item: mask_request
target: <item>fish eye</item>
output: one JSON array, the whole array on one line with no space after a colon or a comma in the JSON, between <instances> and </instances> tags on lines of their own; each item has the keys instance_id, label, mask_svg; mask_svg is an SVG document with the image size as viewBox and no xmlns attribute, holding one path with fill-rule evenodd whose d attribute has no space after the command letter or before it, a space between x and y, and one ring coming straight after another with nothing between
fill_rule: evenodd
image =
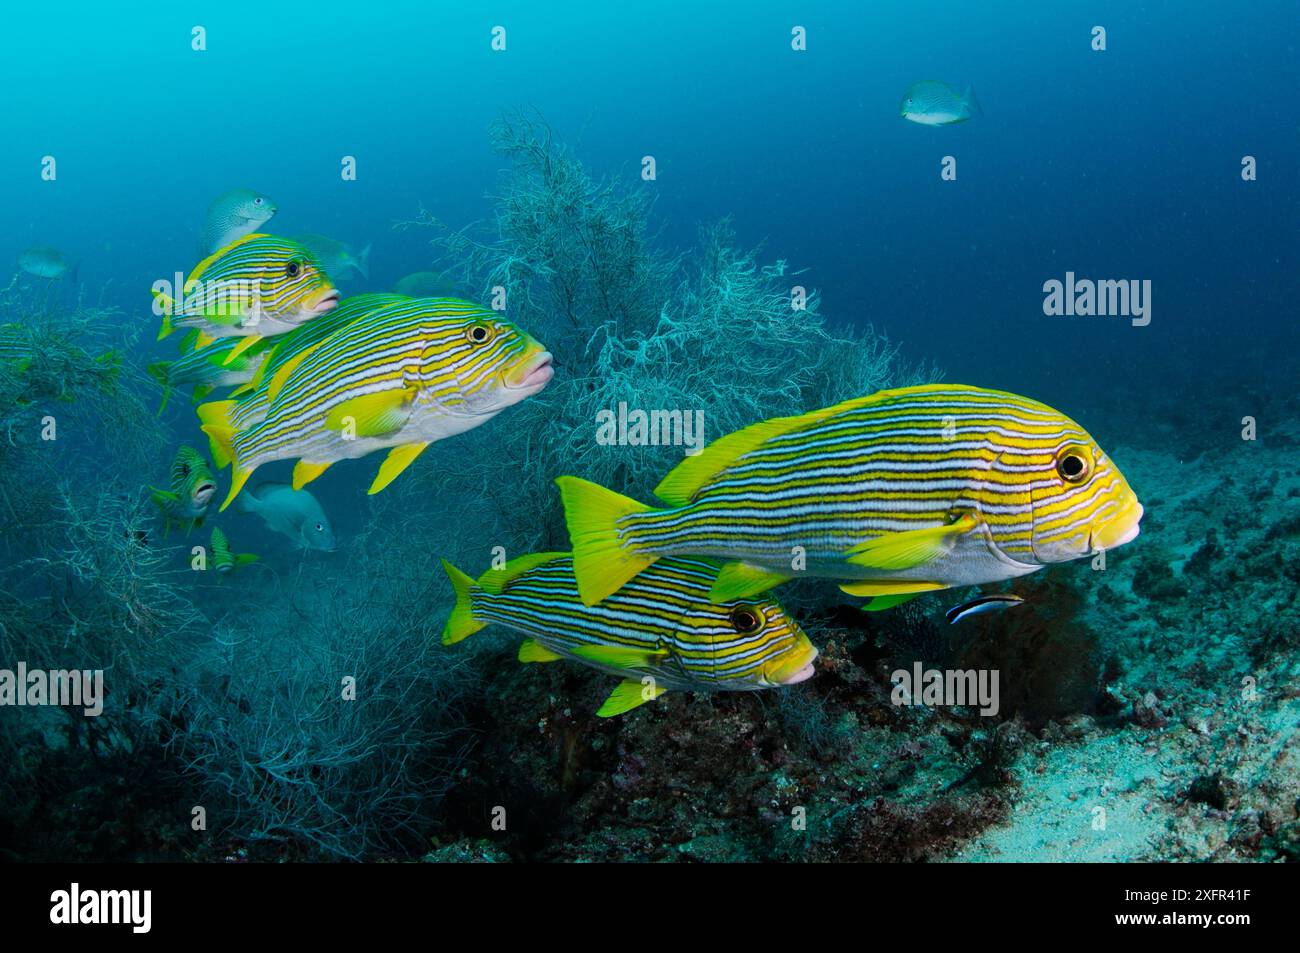
<instances>
[{"instance_id":1,"label":"fish eye","mask_svg":"<svg viewBox=\"0 0 1300 953\"><path fill-rule=\"evenodd\" d=\"M730 613L729 620L739 634L751 634L758 631L762 627L764 620L761 611L749 606L736 606Z\"/></svg>"},{"instance_id":2,"label":"fish eye","mask_svg":"<svg viewBox=\"0 0 1300 953\"><path fill-rule=\"evenodd\" d=\"M316 530L319 532L323 532L323 524L322 524L318 522L315 526Z\"/></svg>"},{"instance_id":3,"label":"fish eye","mask_svg":"<svg viewBox=\"0 0 1300 953\"><path fill-rule=\"evenodd\" d=\"M263 200L261 197L257 197L253 200L255 205L259 205L263 204Z\"/></svg>"},{"instance_id":4,"label":"fish eye","mask_svg":"<svg viewBox=\"0 0 1300 953\"><path fill-rule=\"evenodd\" d=\"M286 269L286 274L290 277L296 277L299 273L301 267L299 262L295 260L288 262Z\"/></svg>"},{"instance_id":5,"label":"fish eye","mask_svg":"<svg viewBox=\"0 0 1300 953\"><path fill-rule=\"evenodd\" d=\"M1057 457L1056 466L1057 472L1065 482L1076 485L1085 482L1091 474L1092 468L1090 456L1085 448L1077 446L1067 446L1060 451Z\"/></svg>"},{"instance_id":6,"label":"fish eye","mask_svg":"<svg viewBox=\"0 0 1300 953\"><path fill-rule=\"evenodd\" d=\"M494 333L490 326L480 323L476 323L468 327L466 331L466 336L470 343L477 345L488 343L493 338Z\"/></svg>"}]
</instances>

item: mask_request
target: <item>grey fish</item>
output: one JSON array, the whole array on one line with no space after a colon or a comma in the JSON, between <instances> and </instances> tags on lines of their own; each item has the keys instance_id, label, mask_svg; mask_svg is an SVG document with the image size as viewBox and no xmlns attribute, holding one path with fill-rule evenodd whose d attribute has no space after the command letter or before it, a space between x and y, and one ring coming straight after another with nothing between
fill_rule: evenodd
<instances>
[{"instance_id":1,"label":"grey fish","mask_svg":"<svg viewBox=\"0 0 1300 953\"><path fill-rule=\"evenodd\" d=\"M369 260L371 245L367 244L358 255L348 244L314 233L305 233L292 238L307 247L317 259L328 276L336 281L344 277L351 271L355 271L365 279L369 279Z\"/></svg>"},{"instance_id":2,"label":"grey fish","mask_svg":"<svg viewBox=\"0 0 1300 953\"><path fill-rule=\"evenodd\" d=\"M955 624L965 619L976 615L1014 607L1025 603L1023 598L1010 593L1002 594L983 595L948 610L945 614L949 624Z\"/></svg>"},{"instance_id":3,"label":"grey fish","mask_svg":"<svg viewBox=\"0 0 1300 953\"><path fill-rule=\"evenodd\" d=\"M420 271L405 276L393 286L393 292L412 297L458 297L455 283L442 274L428 271Z\"/></svg>"},{"instance_id":4,"label":"grey fish","mask_svg":"<svg viewBox=\"0 0 1300 953\"><path fill-rule=\"evenodd\" d=\"M17 263L20 270L37 277L52 279L57 279L69 272L69 267L61 251L50 246L37 246L24 251L18 256ZM74 266L71 275L71 280L76 281L76 270Z\"/></svg>"},{"instance_id":5,"label":"grey fish","mask_svg":"<svg viewBox=\"0 0 1300 953\"><path fill-rule=\"evenodd\" d=\"M977 115L982 115L982 110L976 98L972 87L968 85L963 93L948 84L936 81L922 81L911 85L900 102L900 115L910 121L927 125L945 125L963 122Z\"/></svg>"},{"instance_id":6,"label":"grey fish","mask_svg":"<svg viewBox=\"0 0 1300 953\"><path fill-rule=\"evenodd\" d=\"M213 201L208 209L201 236L201 254L206 257L244 236L259 230L262 225L276 214L277 208L269 197L248 188L238 188L225 193Z\"/></svg>"},{"instance_id":7,"label":"grey fish","mask_svg":"<svg viewBox=\"0 0 1300 953\"><path fill-rule=\"evenodd\" d=\"M241 494L238 498L241 510L261 517L269 529L285 535L303 549L313 549L331 552L336 549L336 540L331 523L316 498L307 490L295 490L288 484L267 482Z\"/></svg>"}]
</instances>

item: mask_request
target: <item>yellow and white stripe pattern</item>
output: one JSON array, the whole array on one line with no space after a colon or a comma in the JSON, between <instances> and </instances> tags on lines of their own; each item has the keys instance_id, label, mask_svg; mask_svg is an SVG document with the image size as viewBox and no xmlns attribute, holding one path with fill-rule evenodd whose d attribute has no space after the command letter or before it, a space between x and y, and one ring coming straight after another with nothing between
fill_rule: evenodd
<instances>
[{"instance_id":1,"label":"yellow and white stripe pattern","mask_svg":"<svg viewBox=\"0 0 1300 953\"><path fill-rule=\"evenodd\" d=\"M877 580L881 585L847 590L866 595L897 594L996 581L1128 541L1135 535L1142 508L1122 475L1081 426L1048 406L1022 396L963 385L938 384L887 391L796 417L767 421L720 439L668 475L655 491L669 506L657 510L628 501L602 500L591 484L565 477L560 480L581 581L588 599L602 597L619 580L606 561L627 559L624 575L662 556L695 554L735 561L727 571L767 577L767 586L803 574L849 580ZM607 517L583 515L592 504ZM758 581L744 591L762 591ZM605 577L598 584L583 575Z\"/></svg>"},{"instance_id":2,"label":"yellow and white stripe pattern","mask_svg":"<svg viewBox=\"0 0 1300 953\"><path fill-rule=\"evenodd\" d=\"M598 606L585 606L580 599L569 553L545 553L522 557L473 581L445 563L459 599L443 634L444 644L455 642L492 622L527 634L545 653L528 643L520 655L522 661L550 661L547 653L576 660L636 683L647 675L660 690L748 691L794 683L810 676L816 651L793 618L771 597L720 604L711 603L709 595L720 565L707 559L665 558Z\"/></svg>"}]
</instances>

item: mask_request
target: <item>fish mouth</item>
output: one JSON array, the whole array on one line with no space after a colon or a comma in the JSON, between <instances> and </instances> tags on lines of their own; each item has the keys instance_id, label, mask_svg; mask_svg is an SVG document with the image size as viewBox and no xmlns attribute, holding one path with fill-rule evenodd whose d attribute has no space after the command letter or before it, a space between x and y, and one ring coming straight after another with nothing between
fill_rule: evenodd
<instances>
[{"instance_id":1,"label":"fish mouth","mask_svg":"<svg viewBox=\"0 0 1300 953\"><path fill-rule=\"evenodd\" d=\"M819 652L805 637L803 646L792 651L789 657L767 675L771 684L786 686L797 684L811 678L815 672L814 664Z\"/></svg>"},{"instance_id":2,"label":"fish mouth","mask_svg":"<svg viewBox=\"0 0 1300 953\"><path fill-rule=\"evenodd\" d=\"M1089 541L1092 550L1109 550L1131 541L1140 534L1140 521L1144 513L1142 505L1134 498L1124 506L1117 515L1091 530Z\"/></svg>"},{"instance_id":3,"label":"fish mouth","mask_svg":"<svg viewBox=\"0 0 1300 953\"><path fill-rule=\"evenodd\" d=\"M519 369L507 375L504 382L506 388L513 390L529 390L535 392L544 388L554 376L553 357L549 351L541 351Z\"/></svg>"},{"instance_id":4,"label":"fish mouth","mask_svg":"<svg viewBox=\"0 0 1300 953\"><path fill-rule=\"evenodd\" d=\"M309 306L308 310L318 313L324 313L330 311L338 305L340 298L340 293L337 289L331 288L321 295L314 303Z\"/></svg>"},{"instance_id":5,"label":"fish mouth","mask_svg":"<svg viewBox=\"0 0 1300 953\"><path fill-rule=\"evenodd\" d=\"M207 504L216 491L215 483L204 483L197 487L193 494L193 499L196 505L202 506Z\"/></svg>"}]
</instances>

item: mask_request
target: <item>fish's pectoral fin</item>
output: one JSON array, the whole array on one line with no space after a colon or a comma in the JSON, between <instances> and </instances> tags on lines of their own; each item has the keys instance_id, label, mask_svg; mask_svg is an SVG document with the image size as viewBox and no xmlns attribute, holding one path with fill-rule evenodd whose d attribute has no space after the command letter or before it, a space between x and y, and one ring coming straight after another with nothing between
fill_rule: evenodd
<instances>
[{"instance_id":1,"label":"fish's pectoral fin","mask_svg":"<svg viewBox=\"0 0 1300 953\"><path fill-rule=\"evenodd\" d=\"M867 580L842 583L839 588L847 594L857 596L869 596L874 597L918 594L948 588L946 584L928 581L906 580Z\"/></svg>"},{"instance_id":2,"label":"fish's pectoral fin","mask_svg":"<svg viewBox=\"0 0 1300 953\"><path fill-rule=\"evenodd\" d=\"M301 459L296 462L292 475L292 487L295 491L300 490L307 484L315 480L333 464L329 462L321 463L312 463Z\"/></svg>"},{"instance_id":3,"label":"fish's pectoral fin","mask_svg":"<svg viewBox=\"0 0 1300 953\"><path fill-rule=\"evenodd\" d=\"M847 561L854 566L883 570L905 570L924 565L950 552L960 536L974 529L978 524L974 515L966 514L952 523L937 527L884 534L852 548L847 555Z\"/></svg>"},{"instance_id":4,"label":"fish's pectoral fin","mask_svg":"<svg viewBox=\"0 0 1300 953\"><path fill-rule=\"evenodd\" d=\"M151 497L155 503L161 506L170 503L179 503L180 499L179 495L172 491L164 490L150 486Z\"/></svg>"},{"instance_id":5,"label":"fish's pectoral fin","mask_svg":"<svg viewBox=\"0 0 1300 953\"><path fill-rule=\"evenodd\" d=\"M547 648L532 638L526 638L520 645L517 658L520 663L548 663L561 660L563 656Z\"/></svg>"},{"instance_id":6,"label":"fish's pectoral fin","mask_svg":"<svg viewBox=\"0 0 1300 953\"><path fill-rule=\"evenodd\" d=\"M657 698L668 690L656 683L647 685L636 679L628 679L619 684L596 712L598 717L610 717L621 714Z\"/></svg>"},{"instance_id":7,"label":"fish's pectoral fin","mask_svg":"<svg viewBox=\"0 0 1300 953\"><path fill-rule=\"evenodd\" d=\"M382 491L405 469L409 466L424 449L429 446L429 442L421 442L394 447L386 457L368 491L368 495L373 495Z\"/></svg>"},{"instance_id":8,"label":"fish's pectoral fin","mask_svg":"<svg viewBox=\"0 0 1300 953\"><path fill-rule=\"evenodd\" d=\"M670 653L665 649L651 649L621 646L601 645L581 645L573 648L570 652L574 657L600 665L621 669L627 669L651 666L663 660Z\"/></svg>"},{"instance_id":9,"label":"fish's pectoral fin","mask_svg":"<svg viewBox=\"0 0 1300 953\"><path fill-rule=\"evenodd\" d=\"M749 598L790 580L792 576L742 562L730 562L723 566L711 587L709 597L711 602L720 603Z\"/></svg>"},{"instance_id":10,"label":"fish's pectoral fin","mask_svg":"<svg viewBox=\"0 0 1300 953\"><path fill-rule=\"evenodd\" d=\"M194 341L194 350L198 350L208 346L217 339L213 336L199 329Z\"/></svg>"},{"instance_id":11,"label":"fish's pectoral fin","mask_svg":"<svg viewBox=\"0 0 1300 953\"><path fill-rule=\"evenodd\" d=\"M406 421L408 414L406 405L415 392L410 389L393 389L367 394L347 400L331 409L326 418L325 427L332 430L344 430L350 422L357 436L374 437L386 435L398 430Z\"/></svg>"}]
</instances>

